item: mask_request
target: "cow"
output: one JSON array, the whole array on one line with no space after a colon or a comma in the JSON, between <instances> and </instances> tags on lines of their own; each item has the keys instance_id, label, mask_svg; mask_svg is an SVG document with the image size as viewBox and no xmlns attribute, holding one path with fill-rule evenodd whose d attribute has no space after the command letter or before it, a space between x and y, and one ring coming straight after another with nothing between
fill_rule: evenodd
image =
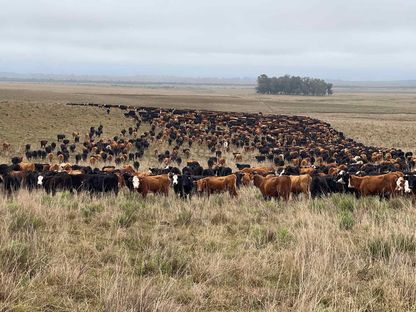
<instances>
[{"instance_id":1,"label":"cow","mask_svg":"<svg viewBox=\"0 0 416 312\"><path fill-rule=\"evenodd\" d=\"M0 183L1 181L3 185L3 189L7 195L8 196L10 196L15 192L19 190L21 186L22 178L19 176L13 176L9 174L3 174L5 175L0 175Z\"/></svg>"},{"instance_id":2,"label":"cow","mask_svg":"<svg viewBox=\"0 0 416 312\"><path fill-rule=\"evenodd\" d=\"M99 193L103 193L114 192L115 195L117 195L119 190L119 179L117 175L113 173L95 173L93 174L87 174L83 177L82 182L80 186L82 190L88 191L91 195Z\"/></svg>"},{"instance_id":3,"label":"cow","mask_svg":"<svg viewBox=\"0 0 416 312\"><path fill-rule=\"evenodd\" d=\"M207 193L208 196L214 193L219 193L228 191L231 197L237 197L237 187L236 183L237 179L236 175L232 174L224 177L206 177L194 182L195 186L196 184L198 194Z\"/></svg>"},{"instance_id":4,"label":"cow","mask_svg":"<svg viewBox=\"0 0 416 312\"><path fill-rule=\"evenodd\" d=\"M168 166L165 168L149 168L149 172L153 175L162 175L172 173L179 174L181 173L180 169L175 167Z\"/></svg>"},{"instance_id":5,"label":"cow","mask_svg":"<svg viewBox=\"0 0 416 312\"><path fill-rule=\"evenodd\" d=\"M404 174L400 172L392 172L386 174L360 177L355 175L351 175L346 173L341 174L342 177L337 181L341 183L346 183L348 180L348 188L354 189L357 197L364 196L373 195L377 195L381 198L387 198L395 196L400 192L404 190L404 186L405 182Z\"/></svg>"},{"instance_id":6,"label":"cow","mask_svg":"<svg viewBox=\"0 0 416 312\"><path fill-rule=\"evenodd\" d=\"M262 194L265 199L270 199L272 198L279 199L281 198L287 202L289 200L291 191L291 178L288 176L276 176L264 177L260 175L255 174L253 178L253 182L256 187L259 188Z\"/></svg>"},{"instance_id":7,"label":"cow","mask_svg":"<svg viewBox=\"0 0 416 312\"><path fill-rule=\"evenodd\" d=\"M259 156L255 156L255 157L258 163L259 162L264 162L266 159L267 158L263 155L257 155Z\"/></svg>"},{"instance_id":8,"label":"cow","mask_svg":"<svg viewBox=\"0 0 416 312\"><path fill-rule=\"evenodd\" d=\"M242 161L242 157L241 153L237 152L235 152L233 153L234 159L234 161L239 162L237 161Z\"/></svg>"},{"instance_id":9,"label":"cow","mask_svg":"<svg viewBox=\"0 0 416 312\"><path fill-rule=\"evenodd\" d=\"M134 161L133 164L133 166L136 171L139 170L140 166L140 162L138 161Z\"/></svg>"},{"instance_id":10,"label":"cow","mask_svg":"<svg viewBox=\"0 0 416 312\"><path fill-rule=\"evenodd\" d=\"M290 175L291 183L291 193L295 195L302 193L309 197L310 197L310 187L312 179L313 178L309 175Z\"/></svg>"},{"instance_id":11,"label":"cow","mask_svg":"<svg viewBox=\"0 0 416 312\"><path fill-rule=\"evenodd\" d=\"M251 174L241 172L237 172L233 174L235 174L237 178L237 187L240 188L242 184L242 186L249 186L251 182L252 178Z\"/></svg>"},{"instance_id":12,"label":"cow","mask_svg":"<svg viewBox=\"0 0 416 312\"><path fill-rule=\"evenodd\" d=\"M312 177L312 179L310 187L311 197L314 198L328 195L332 193L339 193L344 192L346 191L343 184L339 183L336 181L336 177L331 175L327 175L323 176L316 175Z\"/></svg>"},{"instance_id":13,"label":"cow","mask_svg":"<svg viewBox=\"0 0 416 312\"><path fill-rule=\"evenodd\" d=\"M71 177L68 173L64 172L59 172L57 173L43 174L38 176L37 184L43 187L47 193L47 194L51 194L50 193L54 196L55 195L57 191L64 191L66 190L71 192L72 194L73 190L72 181Z\"/></svg>"},{"instance_id":14,"label":"cow","mask_svg":"<svg viewBox=\"0 0 416 312\"><path fill-rule=\"evenodd\" d=\"M57 137L57 141L59 142L64 140L66 136L63 134L58 134Z\"/></svg>"},{"instance_id":15,"label":"cow","mask_svg":"<svg viewBox=\"0 0 416 312\"><path fill-rule=\"evenodd\" d=\"M215 169L216 176L227 176L232 174L232 169L230 167L220 166Z\"/></svg>"},{"instance_id":16,"label":"cow","mask_svg":"<svg viewBox=\"0 0 416 312\"><path fill-rule=\"evenodd\" d=\"M11 144L7 142L3 142L2 148L3 146L3 151L8 151L10 148Z\"/></svg>"},{"instance_id":17,"label":"cow","mask_svg":"<svg viewBox=\"0 0 416 312\"><path fill-rule=\"evenodd\" d=\"M252 167L249 165L251 164L243 164L237 163L236 166L238 170L242 170L243 169Z\"/></svg>"},{"instance_id":18,"label":"cow","mask_svg":"<svg viewBox=\"0 0 416 312\"><path fill-rule=\"evenodd\" d=\"M21 171L35 171L35 165L34 163L30 163L20 162L18 165Z\"/></svg>"},{"instance_id":19,"label":"cow","mask_svg":"<svg viewBox=\"0 0 416 312\"><path fill-rule=\"evenodd\" d=\"M245 168L239 171L241 172L251 174L255 174L253 173L259 174L265 176L269 174L274 174L274 172L273 168L263 167L254 167L250 168Z\"/></svg>"},{"instance_id":20,"label":"cow","mask_svg":"<svg viewBox=\"0 0 416 312\"><path fill-rule=\"evenodd\" d=\"M181 198L191 198L194 188L193 177L190 175L185 175L171 174L170 177L175 194L176 194Z\"/></svg>"},{"instance_id":21,"label":"cow","mask_svg":"<svg viewBox=\"0 0 416 312\"><path fill-rule=\"evenodd\" d=\"M162 194L168 197L170 181L168 175L143 176L142 177L136 175L132 177L132 182L133 188L137 190L141 194L144 199L149 192Z\"/></svg>"}]
</instances>

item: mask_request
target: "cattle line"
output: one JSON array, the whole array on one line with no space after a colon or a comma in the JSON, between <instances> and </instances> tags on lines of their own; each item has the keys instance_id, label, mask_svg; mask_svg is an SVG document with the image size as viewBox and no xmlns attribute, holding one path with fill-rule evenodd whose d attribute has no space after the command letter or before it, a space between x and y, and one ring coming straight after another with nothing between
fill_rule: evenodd
<instances>
[{"instance_id":1,"label":"cattle line","mask_svg":"<svg viewBox=\"0 0 416 312\"><path fill-rule=\"evenodd\" d=\"M84 190L91 193L110 192L118 193L119 187L127 186L132 190L136 189L145 197L148 192L167 194L171 183L175 192L182 197L187 197L195 192L208 194L227 191L233 196L237 196L237 188L254 183L266 198L274 197L288 199L288 192L310 194L314 197L336 192L352 192L358 195L377 195L388 197L413 190L415 177L412 172L415 162L412 153L406 153L399 149L368 146L346 137L327 123L307 116L283 115L257 113L223 112L197 109L182 109L90 103L65 103L70 106L90 106L105 109L108 115L112 109L124 110L124 116L135 121L137 126L121 130L121 135L102 140L103 126L92 127L81 144L79 133L73 133L74 143L67 139L65 134L57 134L59 145L42 140L40 150L31 150L31 144L26 144L26 157L28 161L49 158L50 164L25 162L22 157L13 157L11 165L1 164L2 186L8 194L23 185L31 189L39 185L52 194L61 189L72 191ZM139 160L154 142L167 142L172 149L154 155L164 167L150 169L151 173L138 172ZM207 159L208 167L204 169L199 162L188 159L194 143L206 147L213 155ZM256 150L255 160L268 166L254 166L238 163L246 155L252 157ZM238 171L225 166L231 150ZM180 165L183 157L187 158L187 165L181 169L169 165L175 162ZM150 124L151 130L140 133L141 122ZM89 161L91 166L79 166L80 160ZM91 168L101 161L105 166L101 169ZM71 156L75 158L75 166L68 163ZM60 164L51 164L56 156ZM290 176L289 180L281 176ZM129 164L133 161L134 168Z\"/></svg>"}]
</instances>

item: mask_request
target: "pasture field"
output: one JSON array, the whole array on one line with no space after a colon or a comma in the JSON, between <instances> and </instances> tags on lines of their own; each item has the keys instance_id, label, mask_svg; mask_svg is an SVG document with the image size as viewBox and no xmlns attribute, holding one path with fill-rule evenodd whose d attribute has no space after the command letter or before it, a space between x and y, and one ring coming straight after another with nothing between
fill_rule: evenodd
<instances>
[{"instance_id":1,"label":"pasture field","mask_svg":"<svg viewBox=\"0 0 416 312\"><path fill-rule=\"evenodd\" d=\"M313 200L294 198L288 203L263 200L258 190L252 186L240 190L238 198L234 199L225 194L186 201L178 199L171 191L168 197L150 195L146 200L124 189L117 197L110 195L93 197L62 192L53 197L41 191L30 194L24 190L10 198L0 197L0 311L313 311L416 311L416 215L410 199L403 197L385 201L370 197L358 200L349 195L334 195L328 198ZM338 94L328 98L259 96L247 88L182 87L178 88L153 88L101 85L20 84L5 83L0 85L0 142L7 141L13 146L10 152L1 152L0 162L8 162L11 155L21 152L26 142L38 146L40 139L56 140L56 133L86 132L90 126L104 125L104 137L112 136L131 124L118 109L107 115L103 110L90 107L69 107L65 102L85 102L257 112L308 115L327 121L350 137L369 145L390 146L416 151L412 134L416 131L416 91L375 93ZM193 148L191 158L205 164L209 152ZM159 165L148 150L141 164L141 169ZM235 168L231 153L225 155L230 167ZM254 163L244 156L243 162ZM166 146L155 146L163 150Z\"/></svg>"},{"instance_id":2,"label":"pasture field","mask_svg":"<svg viewBox=\"0 0 416 312\"><path fill-rule=\"evenodd\" d=\"M75 127L81 130L92 125L99 115L94 109L77 107L69 108L62 104L69 102L86 102L184 108L195 108L224 111L257 112L284 114L293 114L309 116L328 122L334 127L354 139L367 145L394 147L416 152L416 142L413 138L416 131L416 89L397 90L366 93L338 93L330 97L281 96L257 95L252 88L233 87L185 86L159 88L155 87L73 84L3 83L0 86L0 138L18 144L20 140L27 136L36 141L67 129L72 132ZM101 118L100 122L107 126L107 131L119 131L120 125L118 117L122 113L114 112L109 117Z\"/></svg>"}]
</instances>

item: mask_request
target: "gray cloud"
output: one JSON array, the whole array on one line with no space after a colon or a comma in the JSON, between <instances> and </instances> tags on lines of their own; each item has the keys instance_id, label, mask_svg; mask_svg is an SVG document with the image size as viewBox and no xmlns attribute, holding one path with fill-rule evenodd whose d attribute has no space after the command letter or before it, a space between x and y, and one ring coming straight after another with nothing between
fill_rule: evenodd
<instances>
[{"instance_id":1,"label":"gray cloud","mask_svg":"<svg viewBox=\"0 0 416 312\"><path fill-rule=\"evenodd\" d=\"M194 1L188 0L151 0L129 1L102 0L66 1L41 0L37 1L22 0L8 3L0 13L0 71L89 74L139 74L201 76L254 76L263 72L277 75L286 73L316 76L339 79L412 79L416 68L416 18L416 1L400 0L294 0L290 1L272 0L245 1L229 0Z\"/></svg>"}]
</instances>

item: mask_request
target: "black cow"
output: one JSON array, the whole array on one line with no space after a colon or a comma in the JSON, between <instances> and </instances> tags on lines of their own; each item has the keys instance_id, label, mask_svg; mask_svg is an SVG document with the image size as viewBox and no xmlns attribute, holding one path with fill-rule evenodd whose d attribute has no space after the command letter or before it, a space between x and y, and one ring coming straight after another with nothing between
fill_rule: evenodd
<instances>
[{"instance_id":1,"label":"black cow","mask_svg":"<svg viewBox=\"0 0 416 312\"><path fill-rule=\"evenodd\" d=\"M205 177L210 176L214 176L216 175L216 171L213 169L203 169L202 175Z\"/></svg>"},{"instance_id":2,"label":"black cow","mask_svg":"<svg viewBox=\"0 0 416 312\"><path fill-rule=\"evenodd\" d=\"M40 146L41 148L45 148L48 142L47 140L41 140L40 142Z\"/></svg>"},{"instance_id":3,"label":"black cow","mask_svg":"<svg viewBox=\"0 0 416 312\"><path fill-rule=\"evenodd\" d=\"M9 165L5 164L0 164L0 175L6 175L11 169Z\"/></svg>"},{"instance_id":4,"label":"black cow","mask_svg":"<svg viewBox=\"0 0 416 312\"><path fill-rule=\"evenodd\" d=\"M232 169L229 167L222 166L215 169L215 171L217 176L227 176L232 174Z\"/></svg>"},{"instance_id":5,"label":"black cow","mask_svg":"<svg viewBox=\"0 0 416 312\"><path fill-rule=\"evenodd\" d=\"M134 169L137 171L139 169L140 165L139 161L134 161L133 164Z\"/></svg>"},{"instance_id":6,"label":"black cow","mask_svg":"<svg viewBox=\"0 0 416 312\"><path fill-rule=\"evenodd\" d=\"M20 177L16 177L6 174L1 176L0 177L1 182L2 180L3 185L3 189L9 197L12 193L17 191L19 190L21 186L21 182L22 182Z\"/></svg>"},{"instance_id":7,"label":"black cow","mask_svg":"<svg viewBox=\"0 0 416 312\"><path fill-rule=\"evenodd\" d=\"M169 167L163 168L149 168L149 170L153 176L154 175L169 174L169 173L180 174L181 172L179 168L175 167L167 166Z\"/></svg>"},{"instance_id":8,"label":"black cow","mask_svg":"<svg viewBox=\"0 0 416 312\"><path fill-rule=\"evenodd\" d=\"M37 188L38 183L38 176L39 176L38 172L27 172L24 179L25 181L25 185L29 192Z\"/></svg>"},{"instance_id":9,"label":"black cow","mask_svg":"<svg viewBox=\"0 0 416 312\"><path fill-rule=\"evenodd\" d=\"M116 196L119 190L118 181L118 176L112 173L95 173L93 174L86 174L83 179L81 186L81 189L88 192L92 195L97 193L101 193L114 192Z\"/></svg>"},{"instance_id":10,"label":"black cow","mask_svg":"<svg viewBox=\"0 0 416 312\"><path fill-rule=\"evenodd\" d=\"M191 198L194 188L194 181L203 177L194 177L190 175L186 174L185 175L173 174L174 175L170 175L170 179L172 182L173 187L175 194L176 194L181 198Z\"/></svg>"},{"instance_id":11,"label":"black cow","mask_svg":"<svg viewBox=\"0 0 416 312\"><path fill-rule=\"evenodd\" d=\"M66 136L63 134L58 134L57 137L58 142L63 141L61 140L65 139Z\"/></svg>"},{"instance_id":12,"label":"black cow","mask_svg":"<svg viewBox=\"0 0 416 312\"><path fill-rule=\"evenodd\" d=\"M333 176L328 175L326 176L313 176L312 179L310 189L312 198L314 198L328 195L332 193L337 193L344 192L344 184L338 183L337 182L335 177Z\"/></svg>"},{"instance_id":13,"label":"black cow","mask_svg":"<svg viewBox=\"0 0 416 312\"><path fill-rule=\"evenodd\" d=\"M202 176L203 172L203 167L198 164L198 165L187 166L182 169L182 174L188 174L194 176Z\"/></svg>"},{"instance_id":14,"label":"black cow","mask_svg":"<svg viewBox=\"0 0 416 312\"><path fill-rule=\"evenodd\" d=\"M43 187L48 194L55 195L57 191L68 191L73 192L73 186L71 177L68 173L64 172L60 172L58 173L47 173L39 175L37 183L38 185Z\"/></svg>"},{"instance_id":15,"label":"black cow","mask_svg":"<svg viewBox=\"0 0 416 312\"><path fill-rule=\"evenodd\" d=\"M248 164L241 164L237 163L236 166L239 170L241 170L245 168L250 168L252 167Z\"/></svg>"},{"instance_id":16,"label":"black cow","mask_svg":"<svg viewBox=\"0 0 416 312\"><path fill-rule=\"evenodd\" d=\"M280 175L300 175L300 169L297 167L291 166L287 166L287 167L283 169L280 173Z\"/></svg>"}]
</instances>

